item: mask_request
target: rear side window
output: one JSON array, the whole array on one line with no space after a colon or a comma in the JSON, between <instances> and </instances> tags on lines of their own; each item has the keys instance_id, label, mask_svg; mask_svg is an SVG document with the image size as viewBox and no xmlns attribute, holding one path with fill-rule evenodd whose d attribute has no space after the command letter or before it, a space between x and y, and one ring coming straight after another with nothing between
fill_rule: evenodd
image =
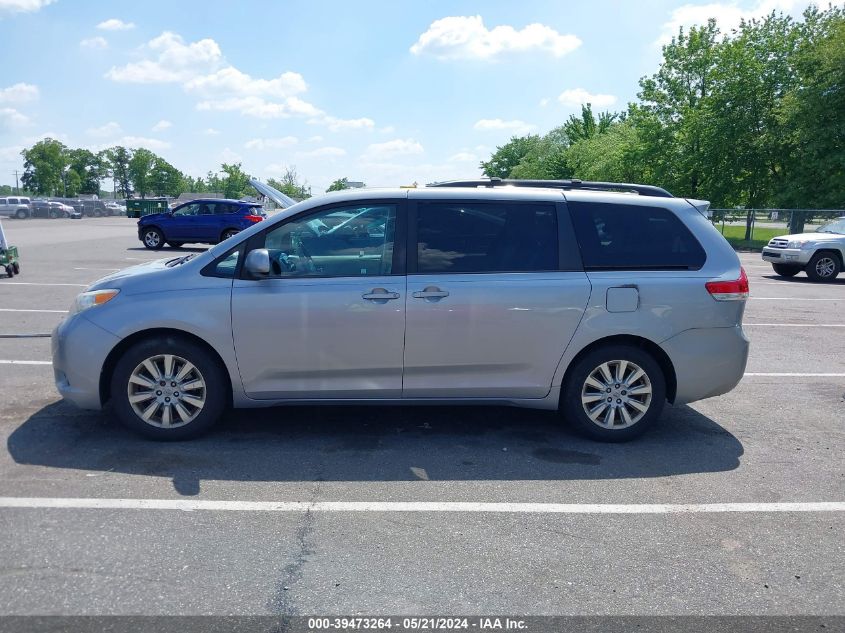
<instances>
[{"instance_id":1,"label":"rear side window","mask_svg":"<svg viewBox=\"0 0 845 633\"><path fill-rule=\"evenodd\" d=\"M707 258L704 250L689 230L675 214L664 208L633 205L579 202L568 202L569 208L580 246L585 270L669 270L674 269L695 270L701 268Z\"/></svg>"},{"instance_id":2,"label":"rear side window","mask_svg":"<svg viewBox=\"0 0 845 633\"><path fill-rule=\"evenodd\" d=\"M558 239L556 209L554 204L524 204L507 202L477 203L470 201L451 202L420 202L417 207L417 273L475 273L552 271L558 269Z\"/></svg>"}]
</instances>

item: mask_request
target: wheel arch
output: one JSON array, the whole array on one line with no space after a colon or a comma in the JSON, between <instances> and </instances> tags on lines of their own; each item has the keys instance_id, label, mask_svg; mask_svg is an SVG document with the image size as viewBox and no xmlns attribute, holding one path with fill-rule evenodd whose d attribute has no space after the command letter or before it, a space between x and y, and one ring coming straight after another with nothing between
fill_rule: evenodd
<instances>
[{"instance_id":1,"label":"wheel arch","mask_svg":"<svg viewBox=\"0 0 845 633\"><path fill-rule=\"evenodd\" d=\"M614 335L594 340L581 349L569 362L561 383L559 402L563 397L565 387L574 367L580 359L598 348L613 345L628 345L642 349L651 355L662 369L666 383L666 398L670 403L674 402L677 391L677 379L674 366L668 354L656 343L648 339L634 335Z\"/></svg>"},{"instance_id":2,"label":"wheel arch","mask_svg":"<svg viewBox=\"0 0 845 633\"><path fill-rule=\"evenodd\" d=\"M837 257L839 261L840 269L845 268L845 254L843 254L843 250L845 250L845 246L832 245L824 247L818 248L813 255L813 257L818 254L825 253L829 253Z\"/></svg>"},{"instance_id":3,"label":"wheel arch","mask_svg":"<svg viewBox=\"0 0 845 633\"><path fill-rule=\"evenodd\" d=\"M100 401L103 406L110 400L111 380L114 369L124 352L139 341L158 336L169 336L188 341L202 347L212 354L222 369L227 385L227 397L228 405L231 406L233 398L233 391L230 374L222 357L214 347L200 337L186 331L173 328L151 328L133 333L120 341L109 353L100 372L99 383L99 389Z\"/></svg>"}]
</instances>

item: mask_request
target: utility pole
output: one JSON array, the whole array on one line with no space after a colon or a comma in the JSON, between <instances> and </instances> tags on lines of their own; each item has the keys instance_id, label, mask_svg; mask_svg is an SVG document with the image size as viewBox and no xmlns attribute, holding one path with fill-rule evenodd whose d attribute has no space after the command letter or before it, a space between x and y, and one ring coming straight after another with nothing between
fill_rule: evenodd
<instances>
[{"instance_id":1,"label":"utility pole","mask_svg":"<svg viewBox=\"0 0 845 633\"><path fill-rule=\"evenodd\" d=\"M16 195L19 195L20 193L18 181L18 170L15 170L14 173L16 183L15 187L15 191Z\"/></svg>"}]
</instances>

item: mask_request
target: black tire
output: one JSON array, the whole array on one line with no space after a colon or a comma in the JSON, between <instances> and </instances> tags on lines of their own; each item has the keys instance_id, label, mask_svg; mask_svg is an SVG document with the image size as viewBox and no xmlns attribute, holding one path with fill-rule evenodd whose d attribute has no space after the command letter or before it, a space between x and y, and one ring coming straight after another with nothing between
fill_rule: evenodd
<instances>
[{"instance_id":1,"label":"black tire","mask_svg":"<svg viewBox=\"0 0 845 633\"><path fill-rule=\"evenodd\" d=\"M101 210L99 209L95 209L93 213L94 217L102 217L103 214Z\"/></svg>"},{"instance_id":2,"label":"black tire","mask_svg":"<svg viewBox=\"0 0 845 633\"><path fill-rule=\"evenodd\" d=\"M49 218L52 219L57 219L59 216L57 211L53 210L49 211Z\"/></svg>"},{"instance_id":3,"label":"black tire","mask_svg":"<svg viewBox=\"0 0 845 633\"><path fill-rule=\"evenodd\" d=\"M221 237L220 241L222 242L239 233L240 231L236 229L227 229L221 235Z\"/></svg>"},{"instance_id":4,"label":"black tire","mask_svg":"<svg viewBox=\"0 0 845 633\"><path fill-rule=\"evenodd\" d=\"M174 248L178 248L182 247L184 243L182 242L174 241L170 241L168 242L167 242L170 247Z\"/></svg>"},{"instance_id":5,"label":"black tire","mask_svg":"<svg viewBox=\"0 0 845 633\"><path fill-rule=\"evenodd\" d=\"M841 262L839 257L836 253L829 251L818 251L810 260L805 269L807 275L809 279L815 282L820 282L833 281L838 275L841 270Z\"/></svg>"},{"instance_id":6,"label":"black tire","mask_svg":"<svg viewBox=\"0 0 845 633\"><path fill-rule=\"evenodd\" d=\"M784 277L793 277L799 273L803 269L799 266L784 264L772 264L773 269L775 273L779 276Z\"/></svg>"},{"instance_id":7,"label":"black tire","mask_svg":"<svg viewBox=\"0 0 845 633\"><path fill-rule=\"evenodd\" d=\"M5 265L5 271L8 278L12 278L14 275L13 269L11 265L7 265L6 267Z\"/></svg>"},{"instance_id":8,"label":"black tire","mask_svg":"<svg viewBox=\"0 0 845 633\"><path fill-rule=\"evenodd\" d=\"M229 386L224 369L218 358L204 347L192 341L176 336L158 336L136 343L124 353L117 363L111 378L111 400L113 409L121 423L131 430L151 439L165 441L190 439L205 433L219 420L229 401ZM193 390L195 398L204 397L204 404L196 411L193 406L181 406L196 415L186 423L179 419L175 405L168 405L172 419L181 425L164 426L164 402L160 403L150 417L150 422L146 421L137 413L130 402L130 390L140 390L143 398L145 388L129 382L134 373L144 362L166 354L178 357L191 363L198 373L189 372L187 380L195 380L197 375L205 384L201 391ZM165 390L170 386L166 385L154 392L163 394L149 401L152 407L153 402L168 396L175 399L178 392ZM163 361L155 361L155 369L164 370ZM172 372L178 373L179 361L174 361ZM140 409L148 400L144 400L137 405ZM149 375L149 370L141 370L143 376Z\"/></svg>"},{"instance_id":9,"label":"black tire","mask_svg":"<svg viewBox=\"0 0 845 633\"><path fill-rule=\"evenodd\" d=\"M606 442L619 442L631 440L641 435L659 418L665 403L666 395L665 377L659 363L647 352L636 346L610 344L593 350L582 357L571 367L564 385L561 401L561 411L566 420L578 431L594 440ZM606 396L617 401L610 406L615 407L612 420L604 421L610 410L605 402L605 390L586 385L587 379L606 362L612 373L620 369L619 360L629 363L622 378L629 380L635 375L630 371L632 363L644 372L644 377L636 378L629 386L641 392L650 387L650 398L644 394L627 395L624 382L612 383L608 386L612 391ZM599 421L593 421L585 409L589 404L598 411ZM582 404L582 393L588 398L603 394L587 404ZM647 407L644 412L639 412L631 402ZM633 421L630 425L623 417L623 409ZM617 416L622 424L615 424ZM636 412L632 417L630 411ZM598 409L602 403L604 408Z\"/></svg>"},{"instance_id":10,"label":"black tire","mask_svg":"<svg viewBox=\"0 0 845 633\"><path fill-rule=\"evenodd\" d=\"M20 266L18 262L14 262L11 266L12 266L12 270L14 275L18 275L20 272Z\"/></svg>"},{"instance_id":11,"label":"black tire","mask_svg":"<svg viewBox=\"0 0 845 633\"><path fill-rule=\"evenodd\" d=\"M16 212L15 217L18 219L25 219L28 217L28 213L26 210L22 209L18 209Z\"/></svg>"},{"instance_id":12,"label":"black tire","mask_svg":"<svg viewBox=\"0 0 845 633\"><path fill-rule=\"evenodd\" d=\"M165 245L165 239L163 233L157 227L149 227L144 229L142 236L142 242L147 249L154 250L160 250Z\"/></svg>"}]
</instances>

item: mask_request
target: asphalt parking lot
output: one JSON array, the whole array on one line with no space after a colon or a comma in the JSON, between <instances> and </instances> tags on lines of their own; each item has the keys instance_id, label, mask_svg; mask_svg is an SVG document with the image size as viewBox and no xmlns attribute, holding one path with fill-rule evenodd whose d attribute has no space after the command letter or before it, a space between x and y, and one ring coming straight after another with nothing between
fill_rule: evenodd
<instances>
[{"instance_id":1,"label":"asphalt parking lot","mask_svg":"<svg viewBox=\"0 0 845 633\"><path fill-rule=\"evenodd\" d=\"M213 434L191 443L156 444L137 438L116 425L108 415L81 411L61 402L53 386L49 338L0 338L0 530L0 614L600 614L617 615L756 614L845 615L845 309L845 279L825 285L776 278L757 253L740 255L752 284L745 319L752 346L746 377L732 394L666 410L659 425L637 443L597 445L573 434L551 413L503 408L286 408L231 413ZM21 249L22 275L0 281L0 335L49 333L75 297L91 281L114 270L164 256L145 250L135 236L135 222L125 218L7 221L8 240ZM694 512L663 511L651 504L693 504ZM78 500L126 500L126 507L79 504ZM531 504L565 504L567 512L533 511ZM16 508L9 497L46 500ZM777 503L793 503L791 511L778 511ZM749 504L718 508L701 504Z\"/></svg>"}]
</instances>

